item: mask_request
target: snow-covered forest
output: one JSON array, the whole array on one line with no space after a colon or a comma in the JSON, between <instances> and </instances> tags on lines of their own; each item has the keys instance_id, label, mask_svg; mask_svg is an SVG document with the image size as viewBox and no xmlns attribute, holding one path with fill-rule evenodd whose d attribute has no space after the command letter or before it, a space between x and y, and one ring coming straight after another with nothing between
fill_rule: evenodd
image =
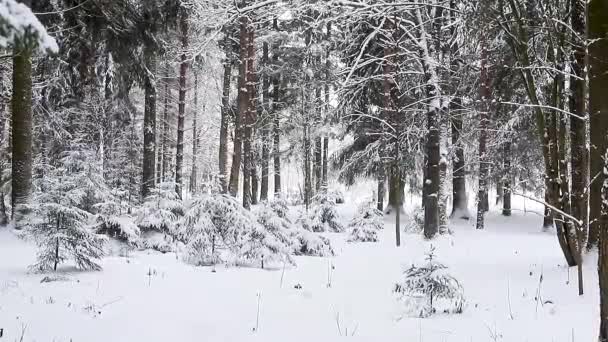
<instances>
[{"instance_id":1,"label":"snow-covered forest","mask_svg":"<svg viewBox=\"0 0 608 342\"><path fill-rule=\"evenodd\" d=\"M347 336L368 341L608 341L608 0L0 0L0 325L0 341L333 341Z\"/></svg>"}]
</instances>

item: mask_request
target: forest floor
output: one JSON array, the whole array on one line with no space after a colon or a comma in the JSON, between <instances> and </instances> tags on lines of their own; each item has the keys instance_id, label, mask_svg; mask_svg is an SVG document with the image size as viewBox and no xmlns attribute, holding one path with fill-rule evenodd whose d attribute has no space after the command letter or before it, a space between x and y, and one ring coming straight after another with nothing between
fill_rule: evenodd
<instances>
[{"instance_id":1,"label":"forest floor","mask_svg":"<svg viewBox=\"0 0 608 342\"><path fill-rule=\"evenodd\" d=\"M297 267L271 270L217 267L214 273L210 267L193 267L178 260L175 254L162 254L151 251L133 253L127 257L108 257L103 261L104 271L83 273L67 268L62 269L60 281L40 282L47 275L27 273L27 266L35 260L34 246L17 239L10 231L0 231L0 327L4 334L0 341L72 341L76 342L117 341L334 341L345 335L361 341L418 341L423 342L472 341L565 342L594 340L597 332L598 302L596 256L588 255L585 267L585 295L578 297L576 271L565 266L554 234L540 231L542 218L532 213L515 212L511 218L505 218L492 211L487 216L487 230L475 231L473 221L460 221L450 224L454 233L429 242L414 234L403 234L401 248L394 247L393 217L386 217L386 226L379 243L347 244L344 233L331 235L337 255L332 258L296 257ZM403 268L413 263L422 263L431 243L436 247L437 257L463 285L467 303L461 315L438 314L424 319L406 316L403 305L392 292L395 283L401 280ZM354 209L344 204L341 209L346 223Z\"/></svg>"}]
</instances>

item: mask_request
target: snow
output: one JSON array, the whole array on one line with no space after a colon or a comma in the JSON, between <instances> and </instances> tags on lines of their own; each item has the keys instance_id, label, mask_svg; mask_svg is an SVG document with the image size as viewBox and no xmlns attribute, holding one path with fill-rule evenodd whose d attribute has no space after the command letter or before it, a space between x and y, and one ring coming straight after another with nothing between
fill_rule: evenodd
<instances>
[{"instance_id":1,"label":"snow","mask_svg":"<svg viewBox=\"0 0 608 342\"><path fill-rule=\"evenodd\" d=\"M333 240L337 256L331 258L295 257L297 266L270 270L230 267L196 267L183 262L181 254L150 251L132 252L128 257L114 256L104 258L102 272L79 272L70 266L63 266L58 276L27 273L27 266L34 262L36 253L32 243L17 239L14 233L5 229L0 232L0 323L6 341L19 341L23 331L23 341L249 341L335 341L339 336L350 335L361 341L381 340L386 341L590 341L596 339L599 312L595 255L588 255L584 269L586 295L578 297L575 270L566 268L554 234L541 232L542 216L518 211L523 206L514 197L514 216L503 218L496 208L487 215L485 231L474 229L474 221L455 220L450 227L454 234L427 241L418 234L403 234L401 248L394 247L394 217L384 217L385 229L378 232L379 243L346 244L347 233L324 234ZM423 319L408 316L404 306L392 292L395 283L403 279L403 270L413 264L422 264L432 242L436 257L463 286L467 305L462 314L451 315L439 314ZM353 216L355 204L349 202L338 207L345 224Z\"/></svg>"},{"instance_id":2,"label":"snow","mask_svg":"<svg viewBox=\"0 0 608 342\"><path fill-rule=\"evenodd\" d=\"M6 47L14 45L16 41L20 41L34 39L32 42L39 51L44 52L50 51L56 53L59 49L55 39L48 34L45 28L27 6L14 0L0 0L0 47Z\"/></svg>"}]
</instances>

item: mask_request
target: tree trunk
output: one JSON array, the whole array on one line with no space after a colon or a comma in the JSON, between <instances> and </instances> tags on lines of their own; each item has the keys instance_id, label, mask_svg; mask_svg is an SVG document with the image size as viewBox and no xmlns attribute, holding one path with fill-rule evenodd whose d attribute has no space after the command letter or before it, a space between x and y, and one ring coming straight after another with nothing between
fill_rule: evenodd
<instances>
[{"instance_id":1,"label":"tree trunk","mask_svg":"<svg viewBox=\"0 0 608 342\"><path fill-rule=\"evenodd\" d=\"M150 193L150 189L154 187L155 183L155 163L156 141L156 82L155 78L156 64L156 57L152 47L146 47L144 51L144 57L147 70L147 74L145 78L145 99L144 122L144 137L142 174L142 198L146 198Z\"/></svg>"},{"instance_id":2,"label":"tree trunk","mask_svg":"<svg viewBox=\"0 0 608 342\"><path fill-rule=\"evenodd\" d=\"M263 42L263 46L262 61L265 72L263 73L262 88L262 155L261 166L262 174L261 178L260 201L268 201L269 179L270 149L269 142L269 125L270 101L269 96L270 78L268 74L269 66L269 47L267 42Z\"/></svg>"},{"instance_id":3,"label":"tree trunk","mask_svg":"<svg viewBox=\"0 0 608 342\"><path fill-rule=\"evenodd\" d=\"M489 38L486 32L481 39L481 56L480 79L480 91L481 105L479 129L479 171L477 217L476 229L485 229L485 214L488 197L488 170L489 166L487 162L487 131L489 124L489 116L491 96L490 81L488 71L488 43ZM485 0L482 4L481 13L483 30L489 29L489 5Z\"/></svg>"},{"instance_id":4,"label":"tree trunk","mask_svg":"<svg viewBox=\"0 0 608 342\"><path fill-rule=\"evenodd\" d=\"M169 86L169 65L165 65L164 82L164 94L163 99L164 103L163 120L162 147L162 173L161 177L163 182L167 181L169 177L168 175L169 171L169 162L170 158L169 153L169 99L170 95Z\"/></svg>"},{"instance_id":5,"label":"tree trunk","mask_svg":"<svg viewBox=\"0 0 608 342\"><path fill-rule=\"evenodd\" d=\"M581 38L586 36L585 17L585 3L581 0L571 0L571 25L573 31L571 37L574 44L570 67L571 67L569 106L569 111L577 116L570 116L570 137L571 151L570 155L572 187L571 196L571 205L572 215L583 223L581 230L582 238L578 242L583 243L583 238L587 236L588 206L588 198L587 187L589 174L588 170L587 149L586 108L585 103L586 95L585 52L585 43ZM587 248L591 248L597 245L597 233L589 234Z\"/></svg>"},{"instance_id":6,"label":"tree trunk","mask_svg":"<svg viewBox=\"0 0 608 342\"><path fill-rule=\"evenodd\" d=\"M12 218L16 225L16 227L20 227L20 223L28 211L28 206L31 188L32 174L32 84L32 78L31 51L23 49L20 51L14 51L13 64L13 92L11 100L12 114Z\"/></svg>"},{"instance_id":7,"label":"tree trunk","mask_svg":"<svg viewBox=\"0 0 608 342\"><path fill-rule=\"evenodd\" d=\"M242 143L243 127L241 127L241 122L246 120L245 116L248 106L248 98L246 86L247 82L246 73L247 75L247 65L248 49L247 51L248 37L247 33L248 19L243 15L240 19L239 48L239 68L238 91L238 108L235 116L234 139L233 146L234 144L230 178L229 191L232 196L236 197L238 193L242 153Z\"/></svg>"},{"instance_id":8,"label":"tree trunk","mask_svg":"<svg viewBox=\"0 0 608 342\"><path fill-rule=\"evenodd\" d=\"M228 150L228 131L230 104L231 75L232 71L232 60L227 56L224 62L224 70L222 96L221 119L220 131L219 154L219 171L221 188L221 192L224 194L228 193L228 178L229 176L227 172ZM230 37L227 34L225 41L225 47L227 55L228 55Z\"/></svg>"},{"instance_id":9,"label":"tree trunk","mask_svg":"<svg viewBox=\"0 0 608 342\"><path fill-rule=\"evenodd\" d=\"M458 98L453 100L450 106L450 115L452 144L454 151L454 158L452 164L452 185L453 189L452 208L451 218L456 218L468 220L471 217L468 209L468 202L466 189L465 158L463 145L460 137L460 133L463 129L462 110L461 99Z\"/></svg>"},{"instance_id":10,"label":"tree trunk","mask_svg":"<svg viewBox=\"0 0 608 342\"><path fill-rule=\"evenodd\" d=\"M182 179L184 150L184 126L185 116L186 94L187 90L186 85L186 80L188 65L188 61L186 55L186 51L188 47L188 28L187 15L183 8L180 17L182 51L180 64L179 85L178 121L177 130L176 155L176 163L175 188L180 200L182 197Z\"/></svg>"},{"instance_id":11,"label":"tree trunk","mask_svg":"<svg viewBox=\"0 0 608 342\"><path fill-rule=\"evenodd\" d=\"M190 180L190 191L193 195L196 191L197 187L197 167L198 139L197 122L198 110L198 74L195 70L194 75L194 101L192 111L192 164Z\"/></svg>"},{"instance_id":12,"label":"tree trunk","mask_svg":"<svg viewBox=\"0 0 608 342\"><path fill-rule=\"evenodd\" d=\"M280 148L280 110L281 108L280 103L281 99L280 92L280 74L278 70L274 70L274 75L272 79L273 89L273 102L272 107L273 129L273 155L274 177L274 193L275 197L279 197L281 193L281 171ZM278 54L280 46L278 42L273 47L273 64L275 68L279 68L279 56ZM275 31L278 31L278 22L276 17L273 22L273 27Z\"/></svg>"},{"instance_id":13,"label":"tree trunk","mask_svg":"<svg viewBox=\"0 0 608 342\"><path fill-rule=\"evenodd\" d=\"M256 177L254 163L254 154L252 145L256 111L255 100L255 76L254 63L255 59L254 42L254 31L252 21L248 21L246 29L248 38L246 48L247 59L246 60L246 96L247 106L244 115L244 136L243 153L244 163L243 174L243 207L249 210L254 200L254 191L252 191L252 180Z\"/></svg>"},{"instance_id":14,"label":"tree trunk","mask_svg":"<svg viewBox=\"0 0 608 342\"><path fill-rule=\"evenodd\" d=\"M608 190L605 185L606 173L602 172L602 167L607 167L603 156L608 150L606 135L608 128L608 97L605 92L608 87L608 37L608 1L602 0L590 0L588 9L589 19L588 31L590 44L589 49L589 61L590 65L589 84L589 110L591 121L591 143L595 151L592 155L590 161L592 168L601 172L594 181L591 188L600 188L604 185L603 193L604 197L603 206L600 212L601 216L593 217L596 221L596 227L599 234L599 248L598 269L600 297L600 317L599 342L608 342L608 214L608 207L607 203L608 197ZM597 176L592 173L592 177ZM591 197L591 202L595 201Z\"/></svg>"},{"instance_id":15,"label":"tree trunk","mask_svg":"<svg viewBox=\"0 0 608 342\"><path fill-rule=\"evenodd\" d=\"M323 142L321 136L317 133L314 140L314 165L315 187L315 191L318 192L320 191L322 184L322 161L323 163L322 154L323 153L322 146ZM317 86L316 90L315 103L317 104L314 109L315 113L315 127L318 129L322 124L322 108L321 103L322 99L321 88Z\"/></svg>"},{"instance_id":16,"label":"tree trunk","mask_svg":"<svg viewBox=\"0 0 608 342\"><path fill-rule=\"evenodd\" d=\"M447 160L442 158L439 164L439 168L440 174L439 176L440 180L438 200L438 206L439 228L439 233L444 234L448 233L448 229L447 204L447 198L446 191L444 191L447 178Z\"/></svg>"},{"instance_id":17,"label":"tree trunk","mask_svg":"<svg viewBox=\"0 0 608 342\"><path fill-rule=\"evenodd\" d=\"M404 183L400 174L396 174L394 168L391 168L389 178L389 199L387 211L400 209L403 204L404 190Z\"/></svg>"},{"instance_id":18,"label":"tree trunk","mask_svg":"<svg viewBox=\"0 0 608 342\"><path fill-rule=\"evenodd\" d=\"M503 216L511 216L511 195L512 191L511 186L511 142L507 141L503 147L503 174L502 178L503 190L503 197L502 202L503 206L502 213Z\"/></svg>"}]
</instances>

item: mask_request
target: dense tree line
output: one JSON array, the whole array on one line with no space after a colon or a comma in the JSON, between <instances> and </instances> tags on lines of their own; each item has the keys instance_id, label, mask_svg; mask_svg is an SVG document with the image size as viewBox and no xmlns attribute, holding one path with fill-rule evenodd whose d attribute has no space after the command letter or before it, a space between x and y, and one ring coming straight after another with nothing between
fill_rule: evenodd
<instances>
[{"instance_id":1,"label":"dense tree line","mask_svg":"<svg viewBox=\"0 0 608 342\"><path fill-rule=\"evenodd\" d=\"M289 192L281 176L285 163L301 164L301 202L308 208L316 195L326 193L333 179L351 185L361 176L377 180L376 209L396 214L396 245L400 244L400 211L406 191L420 196L420 207L424 212L424 236L429 239L449 232L448 220L475 219L477 229L485 229L484 215L496 202L505 217L512 215L512 196L524 196L545 204L543 228L554 228L568 266L578 266L579 294L583 290L582 265L586 254L598 247L601 296L601 341L608 340L607 268L606 205L608 99L604 94L608 86L608 2L600 0L501 0L484 2L445 0L404 1L394 0L267 1L133 0L22 1L40 20L16 36L0 25L2 35L14 37L0 60L1 153L0 221L22 227L41 209L40 204L60 199L46 196L62 189L75 195L77 209L91 213L129 214L152 200L169 185L178 200L202 193L219 193L241 198L244 209ZM57 50L47 44L36 25L44 25L58 43ZM331 141L343 140L342 148L330 154ZM475 196L476 215L472 214L468 196ZM73 217L63 212L53 212L60 217Z\"/></svg>"}]
</instances>

